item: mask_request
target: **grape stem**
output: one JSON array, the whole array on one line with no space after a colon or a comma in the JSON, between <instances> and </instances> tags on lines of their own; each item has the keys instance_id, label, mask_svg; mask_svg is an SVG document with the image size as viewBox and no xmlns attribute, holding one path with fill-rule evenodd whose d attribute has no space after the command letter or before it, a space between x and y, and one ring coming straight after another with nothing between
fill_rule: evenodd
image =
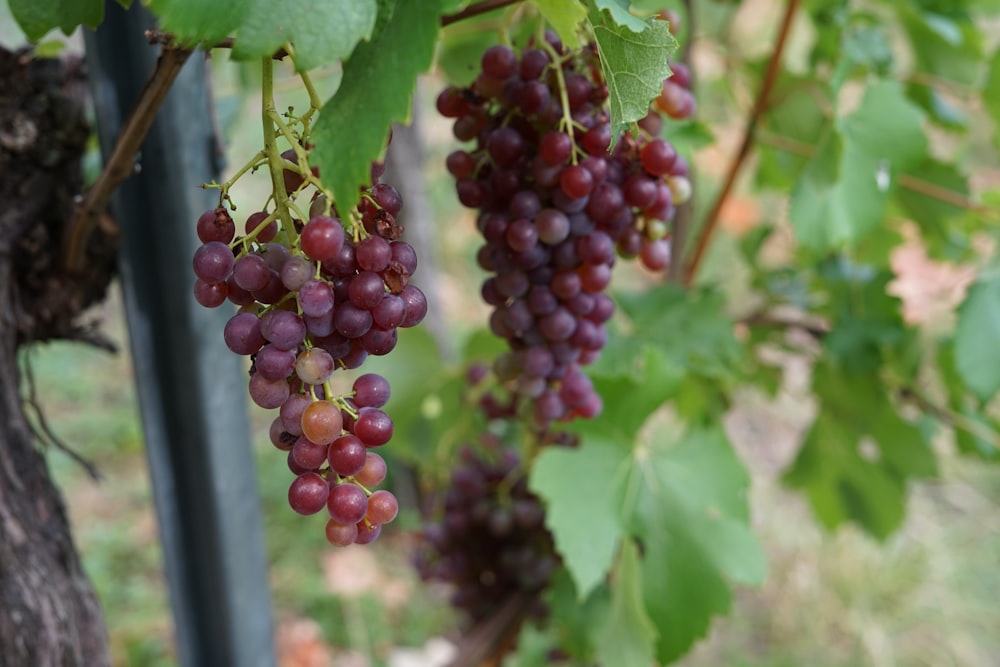
<instances>
[{"instance_id":1,"label":"grape stem","mask_svg":"<svg viewBox=\"0 0 1000 667\"><path fill-rule=\"evenodd\" d=\"M285 229L292 229L293 225L289 205L289 201L283 180L284 161L278 146L273 118L277 116L273 94L274 78L271 58L262 58L262 121L265 150L268 159L273 191L277 212Z\"/></svg>"},{"instance_id":2,"label":"grape stem","mask_svg":"<svg viewBox=\"0 0 1000 667\"><path fill-rule=\"evenodd\" d=\"M238 171L229 179L221 184L213 182L204 185L205 188L220 188L220 207L225 201L229 201L232 210L236 210L236 207L229 196L229 191L241 177L248 172L257 168L262 165L267 163L267 155L265 151L261 150L255 155Z\"/></svg>"},{"instance_id":3,"label":"grape stem","mask_svg":"<svg viewBox=\"0 0 1000 667\"><path fill-rule=\"evenodd\" d=\"M552 60L551 66L554 70L559 91L562 114L561 125L563 130L571 140L572 144L571 159L571 164L576 165L579 150L575 142L574 123L570 108L567 89L562 69L562 58L551 44L543 37L538 41L549 55Z\"/></svg>"},{"instance_id":4,"label":"grape stem","mask_svg":"<svg viewBox=\"0 0 1000 667\"><path fill-rule=\"evenodd\" d=\"M710 240L717 226L721 212L729 196L754 143L758 124L769 105L769 99L778 78L782 57L788 38L794 17L800 4L800 0L788 0L774 48L771 54L764 77L745 127L741 144L730 164L722 187L716 197L699 232L693 255L684 268L683 281L686 286L690 286L693 282Z\"/></svg>"}]
</instances>

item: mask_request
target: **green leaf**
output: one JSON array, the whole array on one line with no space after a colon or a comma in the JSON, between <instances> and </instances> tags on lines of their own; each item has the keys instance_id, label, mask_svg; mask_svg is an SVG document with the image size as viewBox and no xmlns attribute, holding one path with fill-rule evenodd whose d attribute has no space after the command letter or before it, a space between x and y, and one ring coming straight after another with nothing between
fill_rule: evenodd
<instances>
[{"instance_id":1,"label":"green leaf","mask_svg":"<svg viewBox=\"0 0 1000 667\"><path fill-rule=\"evenodd\" d=\"M733 335L733 320L724 312L725 302L721 294L708 290L684 290L675 286L662 286L652 291L616 294L616 300L622 311L630 319L632 344L644 342L659 348L669 359L689 372L716 379L734 379L743 361L744 351Z\"/></svg>"},{"instance_id":2,"label":"green leaf","mask_svg":"<svg viewBox=\"0 0 1000 667\"><path fill-rule=\"evenodd\" d=\"M104 0L9 0L9 8L13 17L30 41L35 42L39 40L52 30L58 27L67 36L82 24L95 30L104 18Z\"/></svg>"},{"instance_id":3,"label":"green leaf","mask_svg":"<svg viewBox=\"0 0 1000 667\"><path fill-rule=\"evenodd\" d=\"M235 59L253 59L271 55L287 42L293 42L295 49L295 65L298 70L305 71L347 57L361 40L370 38L375 24L377 9L375 0L329 0L319 3L295 0L276 3L272 0L253 0L243 17L232 52Z\"/></svg>"},{"instance_id":4,"label":"green leaf","mask_svg":"<svg viewBox=\"0 0 1000 667\"><path fill-rule=\"evenodd\" d=\"M590 0L591 6L599 11L603 10L607 11L616 25L629 28L632 32L638 33L644 31L650 26L644 20L632 14L629 10L630 4L630 0Z\"/></svg>"},{"instance_id":5,"label":"green leaf","mask_svg":"<svg viewBox=\"0 0 1000 667\"><path fill-rule=\"evenodd\" d=\"M646 549L644 561L646 605L660 635L656 657L666 662L684 653L697 638L705 634L713 615L728 609L729 593L725 579L748 584L760 584L767 570L763 553L748 524L749 512L746 495L750 476L732 450L723 431L717 426L677 433L677 429L661 429L652 441L639 447L633 454L631 471L624 483L625 512L632 510L630 527Z\"/></svg>"},{"instance_id":6,"label":"green leaf","mask_svg":"<svg viewBox=\"0 0 1000 667\"><path fill-rule=\"evenodd\" d=\"M665 22L652 20L647 24L636 18L631 17L649 28L639 32L608 19L608 14L592 11L589 15L600 57L603 74L609 88L609 103L612 137L617 137L628 125L648 115L650 102L661 93L663 81L672 74L667 61L678 47Z\"/></svg>"},{"instance_id":7,"label":"green leaf","mask_svg":"<svg viewBox=\"0 0 1000 667\"><path fill-rule=\"evenodd\" d=\"M551 621L559 635L558 646L569 653L573 657L586 664L593 661L593 647L596 636L595 628L599 628L608 616L610 609L610 600L609 589L606 583L601 585L589 595L585 601L581 602L572 579L565 568L560 568L553 576L545 592L545 601L551 612Z\"/></svg>"},{"instance_id":8,"label":"green leaf","mask_svg":"<svg viewBox=\"0 0 1000 667\"><path fill-rule=\"evenodd\" d=\"M894 175L921 162L927 154L927 141L922 125L922 113L904 96L900 85L883 81L868 88L858 109L840 121L838 128L828 136L808 165L792 193L790 216L800 243L816 251L852 246L879 227L883 220L889 190L894 184Z\"/></svg>"},{"instance_id":9,"label":"green leaf","mask_svg":"<svg viewBox=\"0 0 1000 667\"><path fill-rule=\"evenodd\" d=\"M899 188L896 194L896 198L906 215L920 226L921 236L932 256L939 257L943 255L942 251L955 243L957 236L963 236L972 231L969 225L958 224L965 216L966 210L939 198L908 188ZM921 180L936 188L967 197L969 193L968 180L955 165L941 162L931 158L911 170Z\"/></svg>"},{"instance_id":10,"label":"green leaf","mask_svg":"<svg viewBox=\"0 0 1000 667\"><path fill-rule=\"evenodd\" d=\"M885 363L883 350L902 344L908 335L901 316L899 299L888 294L887 285L895 276L887 270L878 270L839 258L821 265L817 278L817 287L827 292L828 305L820 311L829 314L834 329L822 340L824 348L831 362L840 368L855 372L874 372Z\"/></svg>"},{"instance_id":11,"label":"green leaf","mask_svg":"<svg viewBox=\"0 0 1000 667\"><path fill-rule=\"evenodd\" d=\"M439 0L399 3L390 19L373 39L358 46L345 64L341 85L334 97L325 104L316 122L312 136L316 146L313 152L323 183L331 189L340 210L348 210L357 204L359 187L369 182L370 163L383 151L391 123L408 121L417 74L427 70L432 61L439 28Z\"/></svg>"},{"instance_id":12,"label":"green leaf","mask_svg":"<svg viewBox=\"0 0 1000 667\"><path fill-rule=\"evenodd\" d=\"M903 13L902 23L908 34L916 60L917 70L952 82L970 86L975 85L983 55L983 34L967 16L949 16L912 9Z\"/></svg>"},{"instance_id":13,"label":"green leaf","mask_svg":"<svg viewBox=\"0 0 1000 667\"><path fill-rule=\"evenodd\" d=\"M982 94L982 98L983 104L992 119L995 130L993 134L994 140L994 147L1000 151L1000 131L996 131L1000 126L1000 48L997 48L994 53L989 66L989 73Z\"/></svg>"},{"instance_id":14,"label":"green leaf","mask_svg":"<svg viewBox=\"0 0 1000 667\"><path fill-rule=\"evenodd\" d=\"M927 154L928 141L922 124L923 114L906 97L901 85L895 82L883 81L867 88L859 108L843 120L841 127L846 142L871 158L885 162L894 173L920 163Z\"/></svg>"},{"instance_id":15,"label":"green leaf","mask_svg":"<svg viewBox=\"0 0 1000 667\"><path fill-rule=\"evenodd\" d=\"M955 340L955 364L958 372L972 392L982 401L989 400L1000 388L1000 302L1000 272L994 271L980 276L979 280L971 286L964 302L960 307Z\"/></svg>"},{"instance_id":16,"label":"green leaf","mask_svg":"<svg viewBox=\"0 0 1000 667\"><path fill-rule=\"evenodd\" d=\"M814 367L813 388L820 400L820 411L785 479L788 484L805 491L817 516L826 527L833 528L846 521L854 521L874 536L883 539L899 527L904 515L906 483L909 478L934 475L936 467L934 456L918 429L901 418L887 396L885 387L876 373L855 373L841 371L824 362Z\"/></svg>"},{"instance_id":17,"label":"green leaf","mask_svg":"<svg viewBox=\"0 0 1000 667\"><path fill-rule=\"evenodd\" d=\"M937 359L942 381L948 397L948 407L963 418L967 423L954 426L955 437L958 448L964 454L977 456L983 459L994 461L1000 459L1000 449L996 444L1000 430L1000 425L983 414L978 408L978 400L971 396L966 389L965 384L955 366L955 348L953 339L939 345Z\"/></svg>"},{"instance_id":18,"label":"green leaf","mask_svg":"<svg viewBox=\"0 0 1000 667\"><path fill-rule=\"evenodd\" d=\"M596 639L596 651L599 664L626 667L649 667L654 661L654 644L658 635L657 630L646 611L643 595L644 590L643 573L637 547L632 540L625 540L622 545L615 569L615 583L612 594L610 611Z\"/></svg>"},{"instance_id":19,"label":"green leaf","mask_svg":"<svg viewBox=\"0 0 1000 667\"><path fill-rule=\"evenodd\" d=\"M583 600L603 581L612 564L621 533L621 527L615 509L615 475L627 460L627 452L612 442L596 438L586 438L577 449L547 448L536 459L530 473L529 488L547 503L546 522L553 535L556 547L575 583L579 599Z\"/></svg>"},{"instance_id":20,"label":"green leaf","mask_svg":"<svg viewBox=\"0 0 1000 667\"><path fill-rule=\"evenodd\" d=\"M581 23L587 18L587 8L578 0L531 0L531 2L539 12L553 28L563 44L571 48L576 48L582 45L579 29Z\"/></svg>"},{"instance_id":21,"label":"green leaf","mask_svg":"<svg viewBox=\"0 0 1000 667\"><path fill-rule=\"evenodd\" d=\"M148 5L159 19L160 27L173 35L182 43L217 42L228 36L238 28L243 17L250 9L252 0L213 0L209 2L202 0L148 0Z\"/></svg>"},{"instance_id":22,"label":"green leaf","mask_svg":"<svg viewBox=\"0 0 1000 667\"><path fill-rule=\"evenodd\" d=\"M906 90L908 97L921 107L928 115L930 119L946 128L954 130L965 130L968 126L968 118L965 110L954 104L944 95L936 89L930 86L917 83L910 83Z\"/></svg>"}]
</instances>

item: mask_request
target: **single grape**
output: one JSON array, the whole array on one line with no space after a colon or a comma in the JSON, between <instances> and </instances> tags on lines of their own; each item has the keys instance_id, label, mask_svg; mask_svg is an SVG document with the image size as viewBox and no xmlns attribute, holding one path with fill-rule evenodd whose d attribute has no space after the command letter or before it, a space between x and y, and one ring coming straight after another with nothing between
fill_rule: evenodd
<instances>
[{"instance_id":1,"label":"single grape","mask_svg":"<svg viewBox=\"0 0 1000 667\"><path fill-rule=\"evenodd\" d=\"M330 492L330 488L327 482L318 474L314 472L304 472L299 474L289 487L288 500L290 507L299 514L310 515L319 512L327 503Z\"/></svg>"},{"instance_id":2,"label":"single grape","mask_svg":"<svg viewBox=\"0 0 1000 667\"><path fill-rule=\"evenodd\" d=\"M298 356L295 363L295 373L303 383L310 385L320 385L327 382L335 369L334 359L327 351L319 347L314 347L301 352Z\"/></svg>"},{"instance_id":3,"label":"single grape","mask_svg":"<svg viewBox=\"0 0 1000 667\"><path fill-rule=\"evenodd\" d=\"M279 408L289 396L290 389L287 381L283 379L273 380L268 379L259 373L254 373L250 378L248 386L250 396L256 405L266 409L272 409Z\"/></svg>"},{"instance_id":4,"label":"single grape","mask_svg":"<svg viewBox=\"0 0 1000 667\"><path fill-rule=\"evenodd\" d=\"M364 442L367 447L377 447L385 444L392 438L394 427L392 419L383 411L377 408L363 407L359 411L357 420L352 431Z\"/></svg>"},{"instance_id":5,"label":"single grape","mask_svg":"<svg viewBox=\"0 0 1000 667\"><path fill-rule=\"evenodd\" d=\"M228 212L225 208L220 207L215 209L208 210L199 217L196 228L199 239L206 244L213 241L227 244L232 241L235 235L235 224Z\"/></svg>"},{"instance_id":6,"label":"single grape","mask_svg":"<svg viewBox=\"0 0 1000 667\"><path fill-rule=\"evenodd\" d=\"M328 445L340 436L343 426L343 419L340 409L329 400L318 400L311 403L302 413L301 424L303 435L311 441L318 444Z\"/></svg>"},{"instance_id":7,"label":"single grape","mask_svg":"<svg viewBox=\"0 0 1000 667\"><path fill-rule=\"evenodd\" d=\"M261 333L260 320L255 314L243 312L235 315L226 323L224 331L224 339L228 347L237 354L246 355L252 354L262 347L266 341Z\"/></svg>"},{"instance_id":8,"label":"single grape","mask_svg":"<svg viewBox=\"0 0 1000 667\"><path fill-rule=\"evenodd\" d=\"M226 244L219 241L211 241L199 247L196 251L192 262L194 271L197 277L208 283L218 283L225 282L232 272L234 264L234 257L232 251Z\"/></svg>"},{"instance_id":9,"label":"single grape","mask_svg":"<svg viewBox=\"0 0 1000 667\"><path fill-rule=\"evenodd\" d=\"M358 527L355 523L345 524L339 523L333 519L329 519L326 525L325 534L328 541L335 546L348 546L354 543L358 536Z\"/></svg>"},{"instance_id":10,"label":"single grape","mask_svg":"<svg viewBox=\"0 0 1000 667\"><path fill-rule=\"evenodd\" d=\"M200 278L197 278L194 285L194 295L197 302L204 307L209 308L214 308L219 306L226 301L229 291L228 286L226 282L216 283L208 283Z\"/></svg>"},{"instance_id":11,"label":"single grape","mask_svg":"<svg viewBox=\"0 0 1000 667\"><path fill-rule=\"evenodd\" d=\"M331 312L335 304L335 299L333 289L329 283L322 279L312 278L303 283L299 288L298 301L304 317L318 317Z\"/></svg>"},{"instance_id":12,"label":"single grape","mask_svg":"<svg viewBox=\"0 0 1000 667\"><path fill-rule=\"evenodd\" d=\"M331 469L339 475L344 476L351 476L360 472L364 467L366 460L366 448L363 442L356 436L352 434L345 434L334 440L328 447L327 457Z\"/></svg>"},{"instance_id":13,"label":"single grape","mask_svg":"<svg viewBox=\"0 0 1000 667\"><path fill-rule=\"evenodd\" d=\"M302 230L300 238L300 245L303 252L311 259L322 262L331 260L337 256L343 246L345 238L344 229L338 220L325 216L318 216L311 219Z\"/></svg>"},{"instance_id":14,"label":"single grape","mask_svg":"<svg viewBox=\"0 0 1000 667\"><path fill-rule=\"evenodd\" d=\"M311 470L318 469L327 459L329 446L315 443L302 435L296 440L291 451L292 457L296 464L304 469Z\"/></svg>"},{"instance_id":15,"label":"single grape","mask_svg":"<svg viewBox=\"0 0 1000 667\"><path fill-rule=\"evenodd\" d=\"M344 482L330 488L327 500L327 507L330 517L339 523L346 524L359 522L363 519L367 511L367 496L361 488L354 483Z\"/></svg>"},{"instance_id":16,"label":"single grape","mask_svg":"<svg viewBox=\"0 0 1000 667\"><path fill-rule=\"evenodd\" d=\"M312 403L311 397L306 394L291 394L280 407L279 416L284 430L293 435L298 436L302 436L302 428L301 424L303 411Z\"/></svg>"},{"instance_id":17,"label":"single grape","mask_svg":"<svg viewBox=\"0 0 1000 667\"><path fill-rule=\"evenodd\" d=\"M383 458L379 454L367 450L364 465L361 470L353 475L357 482L369 488L377 487L385 479L387 472L387 467Z\"/></svg>"},{"instance_id":18,"label":"single grape","mask_svg":"<svg viewBox=\"0 0 1000 667\"><path fill-rule=\"evenodd\" d=\"M395 496L390 492L386 490L376 490L368 499L368 506L365 519L374 524L380 525L393 521L396 517L398 513L398 502Z\"/></svg>"},{"instance_id":19,"label":"single grape","mask_svg":"<svg viewBox=\"0 0 1000 667\"><path fill-rule=\"evenodd\" d=\"M390 387L388 381L380 375L373 373L368 373L358 377L354 382L352 387L355 393L353 400L358 407L366 407L379 408L386 404L390 396Z\"/></svg>"}]
</instances>

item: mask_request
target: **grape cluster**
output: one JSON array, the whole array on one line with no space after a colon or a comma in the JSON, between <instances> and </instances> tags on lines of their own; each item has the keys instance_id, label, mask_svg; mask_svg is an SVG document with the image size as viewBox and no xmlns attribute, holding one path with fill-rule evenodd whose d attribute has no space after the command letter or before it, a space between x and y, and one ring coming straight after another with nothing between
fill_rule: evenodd
<instances>
[{"instance_id":1,"label":"grape cluster","mask_svg":"<svg viewBox=\"0 0 1000 667\"><path fill-rule=\"evenodd\" d=\"M480 73L470 87L448 87L439 94L436 107L444 117L454 118L453 133L458 140L474 142L473 148L451 152L446 161L462 205L478 210L477 227L485 241L477 256L480 267L491 274L482 285L482 298L493 308L489 328L509 343L510 351L496 361L494 371L523 402L531 401L534 421L543 427L556 420L594 416L602 410L601 400L580 367L595 361L607 339L605 324L615 309L606 293L617 256L636 257L650 270L665 270L671 257L667 231L677 206L691 195L687 164L670 142L659 136L663 125L662 111L677 119L693 113L689 71L679 64L634 135L622 133L611 150L612 134L607 107L608 92L594 46L568 52L551 33L541 45L527 47L520 55L503 44L491 47L483 54Z\"/></svg>"},{"instance_id":2,"label":"grape cluster","mask_svg":"<svg viewBox=\"0 0 1000 667\"><path fill-rule=\"evenodd\" d=\"M467 446L462 448L444 500L444 516L441 521L425 527L422 541L415 556L417 569L424 580L444 581L453 585L452 604L466 613L473 622L488 618L515 593L540 594L559 564L551 536L544 524L544 509L538 498L529 493L517 453L503 448L492 458Z\"/></svg>"},{"instance_id":3,"label":"grape cluster","mask_svg":"<svg viewBox=\"0 0 1000 667\"><path fill-rule=\"evenodd\" d=\"M205 307L218 307L227 300L240 307L224 328L224 341L233 352L251 357L249 395L262 408L280 410L269 429L272 443L287 454L288 467L295 475L287 496L292 510L307 515L328 509L327 538L333 544L369 543L378 537L382 525L396 518L397 500L389 490L371 490L386 477L385 460L372 450L387 443L393 435L393 421L383 409L391 390L384 377L369 373L356 378L350 391L337 394L331 381L337 370L359 368L369 355L386 355L397 345L397 328L414 326L424 318L428 307L424 294L408 281L418 265L413 247L398 238L401 229L394 224L403 203L399 193L390 185L378 182L378 168L373 168L374 185L363 191L362 200L345 225L326 204L322 195L313 197L309 220L279 227L279 212L258 211L247 217L243 235L236 235L236 226L227 208L220 207L202 214L196 226L202 244L194 254L195 298ZM298 173L286 168L283 175L287 194L300 196L307 185Z\"/></svg>"}]
</instances>

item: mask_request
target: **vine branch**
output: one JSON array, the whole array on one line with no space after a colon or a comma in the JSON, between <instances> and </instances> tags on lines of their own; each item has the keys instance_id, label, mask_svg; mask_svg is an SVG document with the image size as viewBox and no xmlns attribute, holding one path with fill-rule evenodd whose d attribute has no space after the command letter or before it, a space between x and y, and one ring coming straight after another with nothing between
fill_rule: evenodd
<instances>
[{"instance_id":1,"label":"vine branch","mask_svg":"<svg viewBox=\"0 0 1000 667\"><path fill-rule=\"evenodd\" d=\"M773 52L768 63L762 83L747 121L741 144L728 169L723 185L706 217L699 234L694 253L684 272L684 282L687 286L692 283L710 240L717 226L721 211L731 191L754 142L757 126L767 107L770 96L778 77L782 56L787 43L793 18L800 4L800 0L788 0Z\"/></svg>"},{"instance_id":2,"label":"vine branch","mask_svg":"<svg viewBox=\"0 0 1000 667\"><path fill-rule=\"evenodd\" d=\"M137 101L120 131L111 154L96 181L86 193L67 229L63 261L69 271L81 271L84 267L84 258L87 241L98 223L100 215L106 208L114 190L132 174L134 160L157 114L158 110L185 62L193 50L165 45L162 50L152 74L140 93Z\"/></svg>"}]
</instances>

